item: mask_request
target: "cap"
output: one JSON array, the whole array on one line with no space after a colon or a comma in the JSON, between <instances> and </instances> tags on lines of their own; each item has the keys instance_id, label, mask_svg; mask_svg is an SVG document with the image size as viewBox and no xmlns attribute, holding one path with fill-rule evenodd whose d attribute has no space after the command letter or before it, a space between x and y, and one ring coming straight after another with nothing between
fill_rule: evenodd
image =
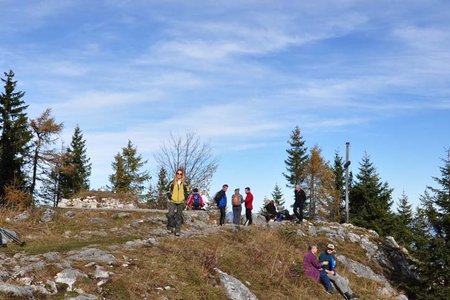
<instances>
[{"instance_id":1,"label":"cap","mask_svg":"<svg viewBox=\"0 0 450 300\"><path fill-rule=\"evenodd\" d=\"M332 244L328 244L327 247L327 249L334 250L335 250L335 246Z\"/></svg>"}]
</instances>

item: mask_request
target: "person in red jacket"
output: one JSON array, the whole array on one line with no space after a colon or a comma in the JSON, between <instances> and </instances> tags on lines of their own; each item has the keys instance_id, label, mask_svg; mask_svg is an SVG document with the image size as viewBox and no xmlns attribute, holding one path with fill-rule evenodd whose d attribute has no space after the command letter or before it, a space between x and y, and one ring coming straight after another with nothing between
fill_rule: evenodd
<instances>
[{"instance_id":1,"label":"person in red jacket","mask_svg":"<svg viewBox=\"0 0 450 300\"><path fill-rule=\"evenodd\" d=\"M246 187L245 190L246 196L244 201L246 210L246 219L247 219L245 224L247 225L251 225L252 223L252 218L253 200L253 196L251 192L250 191L250 187Z\"/></svg>"},{"instance_id":2,"label":"person in red jacket","mask_svg":"<svg viewBox=\"0 0 450 300\"><path fill-rule=\"evenodd\" d=\"M188 201L187 202L187 206L191 209L196 210L200 210L203 208L204 204L204 202L201 196L198 192L198 189L194 187L193 192L189 197Z\"/></svg>"}]
</instances>

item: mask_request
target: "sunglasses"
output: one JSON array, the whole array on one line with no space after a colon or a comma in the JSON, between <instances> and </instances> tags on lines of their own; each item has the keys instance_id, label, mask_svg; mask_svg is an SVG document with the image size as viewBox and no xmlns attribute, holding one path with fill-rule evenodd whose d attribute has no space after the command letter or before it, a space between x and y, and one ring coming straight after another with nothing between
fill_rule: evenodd
<instances>
[{"instance_id":1,"label":"sunglasses","mask_svg":"<svg viewBox=\"0 0 450 300\"><path fill-rule=\"evenodd\" d=\"M183 173L175 173L178 175L183 175Z\"/></svg>"}]
</instances>

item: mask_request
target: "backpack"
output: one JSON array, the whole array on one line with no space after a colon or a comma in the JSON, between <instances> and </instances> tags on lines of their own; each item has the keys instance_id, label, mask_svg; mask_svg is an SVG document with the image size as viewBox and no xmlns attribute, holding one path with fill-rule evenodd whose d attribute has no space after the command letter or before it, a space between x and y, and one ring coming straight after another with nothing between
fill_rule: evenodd
<instances>
[{"instance_id":1,"label":"backpack","mask_svg":"<svg viewBox=\"0 0 450 300\"><path fill-rule=\"evenodd\" d=\"M239 195L233 195L232 201L232 205L235 206L240 206L241 203L240 202Z\"/></svg>"},{"instance_id":2,"label":"backpack","mask_svg":"<svg viewBox=\"0 0 450 300\"><path fill-rule=\"evenodd\" d=\"M200 195L198 193L194 193L193 196L193 206L196 207L201 207Z\"/></svg>"}]
</instances>

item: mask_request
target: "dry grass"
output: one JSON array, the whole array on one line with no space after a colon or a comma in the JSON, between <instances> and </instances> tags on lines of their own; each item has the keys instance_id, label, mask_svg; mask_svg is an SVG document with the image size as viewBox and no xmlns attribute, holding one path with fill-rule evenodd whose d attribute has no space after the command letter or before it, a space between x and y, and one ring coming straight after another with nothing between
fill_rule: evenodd
<instances>
[{"instance_id":1,"label":"dry grass","mask_svg":"<svg viewBox=\"0 0 450 300\"><path fill-rule=\"evenodd\" d=\"M147 221L136 227L128 225L137 220L145 220L155 214L148 212L130 212L130 217L125 219L113 219L111 211L74 210L77 215L73 218L63 217L64 210L59 210L55 220L48 223L39 223L42 209L36 209L27 221L12 224L0 219L0 226L13 229L28 241L25 249L12 245L4 250L11 256L18 251L23 251L27 254L40 254L53 251L62 253L89 245L93 245L114 255L118 260L114 266L102 266L113 273L110 282L105 285L101 293L97 289L96 280L88 278L77 285L85 291L94 294L100 294L107 299L160 299L164 297L171 299L228 299L220 286L214 268L218 268L245 283L261 300L270 299L339 299L340 297L326 294L323 287L303 275L302 264L303 257L310 243L325 245L328 241L322 237L305 238L296 235L297 225L286 225L277 230L266 229L258 227L245 228L238 232L220 228L216 234L186 238L176 238L172 236L158 238L160 245L152 247L129 249L120 246L128 240L148 238L152 229L164 227ZM341 274L349 277L352 289L366 299L380 299L375 296L379 285L342 270ZM365 256L359 246L350 243L339 245L340 253L362 262ZM49 265L37 278L40 282L53 277L61 270ZM92 272L92 267L86 267L86 262L74 262L72 266L86 273ZM108 236L82 235L81 231L106 231ZM58 295L47 299L63 299L65 294L63 288ZM91 223L92 218L102 218L106 222L99 224ZM1 216L10 217L18 213L10 211L4 211ZM122 266L126 261L130 266Z\"/></svg>"}]
</instances>

